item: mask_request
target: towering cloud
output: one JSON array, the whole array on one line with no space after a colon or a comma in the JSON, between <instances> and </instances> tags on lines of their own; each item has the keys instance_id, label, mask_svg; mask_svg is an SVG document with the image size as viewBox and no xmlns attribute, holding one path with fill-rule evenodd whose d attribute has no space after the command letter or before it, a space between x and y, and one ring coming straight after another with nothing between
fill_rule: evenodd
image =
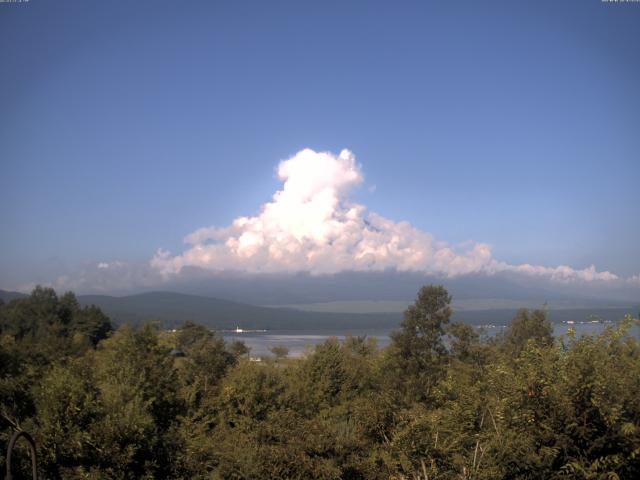
<instances>
[{"instance_id":1,"label":"towering cloud","mask_svg":"<svg viewBox=\"0 0 640 480\"><path fill-rule=\"evenodd\" d=\"M230 226L222 228L212 227L202 228L188 235L184 241L190 246L179 256L159 249L150 264L165 276L179 273L183 267L190 266L211 270L241 270L251 272L287 272L306 271L317 274L329 274L347 270L372 271L391 269L402 271L416 271L447 276L454 276L472 273L492 273L508 271L547 278L558 281L603 281L618 280L617 276L609 272L597 272L594 266L579 271L567 266L551 267L528 265L510 265L493 258L489 246L481 243L469 243L459 247L452 246L404 222L396 222L375 213L367 213L365 207L349 201L349 191L364 181L361 169L351 151L344 150L338 155L306 149L279 163L277 171L282 186L255 216L236 218Z\"/></svg>"}]
</instances>

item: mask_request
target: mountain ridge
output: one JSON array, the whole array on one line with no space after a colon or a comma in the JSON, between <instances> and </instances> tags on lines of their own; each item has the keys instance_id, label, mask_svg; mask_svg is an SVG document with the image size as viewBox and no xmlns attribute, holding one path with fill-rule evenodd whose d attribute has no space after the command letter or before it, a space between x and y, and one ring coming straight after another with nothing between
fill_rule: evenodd
<instances>
[{"instance_id":1,"label":"mountain ridge","mask_svg":"<svg viewBox=\"0 0 640 480\"><path fill-rule=\"evenodd\" d=\"M127 296L95 295L77 295L78 301L83 305L97 305L117 324L137 324L151 320L159 320L165 328L174 328L188 320L203 324L209 327L222 330L235 328L276 330L289 329L304 330L397 328L402 318L402 312L372 312L364 313L297 310L293 305L286 306L259 306L218 298L167 291L150 291ZM589 307L549 309L549 319L555 323L569 320L584 321L594 317L615 321L628 313L634 313L638 308L631 306L594 306ZM519 308L508 308L487 308L474 310L454 309L452 320L475 324L508 324ZM6 302L16 298L25 298L25 294L0 290L0 299Z\"/></svg>"}]
</instances>

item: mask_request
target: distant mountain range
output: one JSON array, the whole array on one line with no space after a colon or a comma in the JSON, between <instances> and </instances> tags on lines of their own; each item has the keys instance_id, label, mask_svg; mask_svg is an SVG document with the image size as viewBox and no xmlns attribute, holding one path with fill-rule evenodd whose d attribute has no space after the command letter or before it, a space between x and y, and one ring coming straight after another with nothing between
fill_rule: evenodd
<instances>
[{"instance_id":1,"label":"distant mountain range","mask_svg":"<svg viewBox=\"0 0 640 480\"><path fill-rule=\"evenodd\" d=\"M380 328L397 325L401 317L400 313L359 314L343 313L310 312L286 308L273 308L257 306L208 297L168 292L150 292L141 294L122 297L91 295L77 297L82 304L96 304L118 323L137 323L144 320L153 319L161 320L166 326L177 326L187 319L219 329L230 329L238 327L249 329L317 329L322 328L335 329L346 325L350 328Z\"/></svg>"},{"instance_id":2,"label":"distant mountain range","mask_svg":"<svg viewBox=\"0 0 640 480\"><path fill-rule=\"evenodd\" d=\"M288 308L274 308L257 306L208 297L170 292L157 291L125 296L89 295L77 295L78 301L83 305L97 305L117 324L129 323L136 324L150 320L158 320L168 328L173 328L189 320L218 329L234 329L238 327L246 329L324 329L349 328L358 329L395 327L401 319L401 313L385 313L363 314L310 312ZM0 298L5 302L27 296L19 293L0 290Z\"/></svg>"},{"instance_id":3,"label":"distant mountain range","mask_svg":"<svg viewBox=\"0 0 640 480\"><path fill-rule=\"evenodd\" d=\"M149 320L159 320L166 328L172 328L190 320L218 329L232 329L239 327L246 329L293 329L300 330L396 328L403 317L401 311L388 311L368 313L313 311L303 304L297 309L294 304L286 308L258 306L210 297L171 292L156 291L127 296L79 295L78 299L82 305L96 304L117 324L129 323L134 324ZM611 320L622 318L627 313L638 313L632 306L595 306L575 308L549 308L550 319L556 322L570 320L586 320L592 315ZM506 324L513 318L517 308L490 308L490 303L473 311L469 305L454 310L454 319L474 324ZM6 302L26 296L19 293L0 290L0 299Z\"/></svg>"},{"instance_id":4,"label":"distant mountain range","mask_svg":"<svg viewBox=\"0 0 640 480\"><path fill-rule=\"evenodd\" d=\"M0 300L6 303L14 299L26 297L28 295L22 294L24 293L14 292L10 291L0 290Z\"/></svg>"}]
</instances>

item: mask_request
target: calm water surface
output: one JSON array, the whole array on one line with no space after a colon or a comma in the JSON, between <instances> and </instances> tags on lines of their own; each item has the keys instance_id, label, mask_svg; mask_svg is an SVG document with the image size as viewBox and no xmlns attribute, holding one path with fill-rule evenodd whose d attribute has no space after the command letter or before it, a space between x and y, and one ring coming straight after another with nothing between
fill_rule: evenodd
<instances>
[{"instance_id":1,"label":"calm water surface","mask_svg":"<svg viewBox=\"0 0 640 480\"><path fill-rule=\"evenodd\" d=\"M270 349L275 346L284 346L288 348L290 357L299 357L314 346L322 343L330 337L335 337L342 341L348 336L364 336L376 338L378 347L386 347L390 342L390 333L393 329L378 329L360 330L275 330L263 332L248 332L238 333L229 331L221 332L226 341L241 340L250 348L250 357L259 357L271 355ZM602 331L609 324L593 323L576 323L572 325L562 323L554 324L554 336L564 335L569 327L573 327L578 335L587 334L596 334ZM505 326L484 326L485 335L492 336L502 331ZM640 330L636 325L632 330L635 336L640 336Z\"/></svg>"}]
</instances>

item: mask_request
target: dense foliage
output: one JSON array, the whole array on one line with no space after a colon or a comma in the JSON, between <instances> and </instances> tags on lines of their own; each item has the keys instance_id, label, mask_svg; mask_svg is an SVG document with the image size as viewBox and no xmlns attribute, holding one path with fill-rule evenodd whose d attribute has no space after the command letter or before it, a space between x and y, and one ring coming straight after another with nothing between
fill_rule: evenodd
<instances>
[{"instance_id":1,"label":"dense foliage","mask_svg":"<svg viewBox=\"0 0 640 480\"><path fill-rule=\"evenodd\" d=\"M12 430L25 429L37 440L42 478L61 479L225 479L365 479L640 478L640 343L628 330L636 320L629 317L596 336L554 338L544 311L520 311L504 335L487 340L469 325L450 322L450 297L445 288L430 286L422 288L387 349L379 349L369 337L352 337L341 343L331 338L301 359L288 359L286 349L275 349L273 358L253 363L242 343L230 345L204 327L187 321L177 332L162 331L157 324L113 329L108 319L95 307L81 308L71 292L59 297L50 289L36 288L29 297L0 305L0 465Z\"/></svg>"}]
</instances>

